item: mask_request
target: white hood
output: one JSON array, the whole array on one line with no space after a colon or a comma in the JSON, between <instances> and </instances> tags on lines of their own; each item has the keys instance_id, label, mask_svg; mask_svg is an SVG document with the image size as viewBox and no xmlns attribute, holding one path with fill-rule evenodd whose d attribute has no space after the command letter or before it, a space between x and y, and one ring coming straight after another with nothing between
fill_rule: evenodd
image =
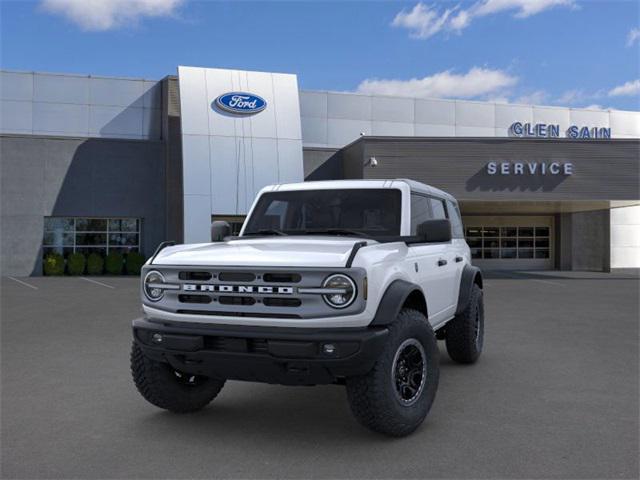
<instances>
[{"instance_id":1,"label":"white hood","mask_svg":"<svg viewBox=\"0 0 640 480\"><path fill-rule=\"evenodd\" d=\"M153 265L208 266L240 266L271 267L279 266L290 267L344 267L354 244L362 239L348 237L306 236L302 237L290 236L254 238L215 243L179 245L164 248L153 261ZM375 243L369 239L367 243Z\"/></svg>"}]
</instances>

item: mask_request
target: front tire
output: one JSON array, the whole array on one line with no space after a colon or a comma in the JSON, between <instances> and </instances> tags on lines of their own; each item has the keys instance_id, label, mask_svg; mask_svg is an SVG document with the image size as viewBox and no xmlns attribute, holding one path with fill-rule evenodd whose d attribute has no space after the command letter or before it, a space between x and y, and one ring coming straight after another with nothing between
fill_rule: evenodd
<instances>
[{"instance_id":1,"label":"front tire","mask_svg":"<svg viewBox=\"0 0 640 480\"><path fill-rule=\"evenodd\" d=\"M351 410L359 423L376 432L399 437L408 435L418 428L430 410L437 390L439 377L439 359L436 338L427 318L420 312L410 309L403 309L390 327L389 336L383 351L372 370L365 375L347 378L346 387Z\"/></svg>"},{"instance_id":2,"label":"front tire","mask_svg":"<svg viewBox=\"0 0 640 480\"><path fill-rule=\"evenodd\" d=\"M467 364L471 364L476 362L482 352L484 336L484 315L483 292L477 284L473 284L469 301L464 311L459 314L445 326L446 336L445 338L447 351L451 359L459 363Z\"/></svg>"},{"instance_id":3,"label":"front tire","mask_svg":"<svg viewBox=\"0 0 640 480\"><path fill-rule=\"evenodd\" d=\"M158 407L176 413L188 413L200 410L209 404L218 394L224 385L225 381L201 376L186 374L175 370L167 363L156 361L146 357L138 345L133 341L131 356L131 369L135 385L142 396L149 402Z\"/></svg>"}]
</instances>

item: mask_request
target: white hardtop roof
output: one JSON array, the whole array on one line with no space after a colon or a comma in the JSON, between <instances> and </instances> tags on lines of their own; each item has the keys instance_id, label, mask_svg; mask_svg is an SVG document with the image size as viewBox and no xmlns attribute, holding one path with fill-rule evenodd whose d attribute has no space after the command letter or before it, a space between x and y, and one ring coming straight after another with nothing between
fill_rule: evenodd
<instances>
[{"instance_id":1,"label":"white hardtop roof","mask_svg":"<svg viewBox=\"0 0 640 480\"><path fill-rule=\"evenodd\" d=\"M391 179L383 180L368 179L364 180L338 180L316 181L271 185L264 188L262 192L303 190L332 189L365 189L396 188L402 188L402 184L406 185L412 191L440 197L456 202L455 198L449 194L437 188L409 179Z\"/></svg>"}]
</instances>

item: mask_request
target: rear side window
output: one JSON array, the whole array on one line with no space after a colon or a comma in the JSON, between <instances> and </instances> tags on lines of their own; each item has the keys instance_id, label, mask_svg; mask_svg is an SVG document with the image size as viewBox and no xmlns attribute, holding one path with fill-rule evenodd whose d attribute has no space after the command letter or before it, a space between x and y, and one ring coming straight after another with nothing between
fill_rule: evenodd
<instances>
[{"instance_id":1,"label":"rear side window","mask_svg":"<svg viewBox=\"0 0 640 480\"><path fill-rule=\"evenodd\" d=\"M459 209L457 205L449 200L447 200L447 208L452 228L452 236L455 238L464 238L464 233L463 224L461 219L461 215Z\"/></svg>"},{"instance_id":2,"label":"rear side window","mask_svg":"<svg viewBox=\"0 0 640 480\"><path fill-rule=\"evenodd\" d=\"M447 217L444 203L442 200L434 198L430 198L431 206L433 214L433 219L446 219Z\"/></svg>"},{"instance_id":3,"label":"rear side window","mask_svg":"<svg viewBox=\"0 0 640 480\"><path fill-rule=\"evenodd\" d=\"M417 232L417 226L423 222L432 218L429 203L429 198L418 194L411 194L411 235L415 235Z\"/></svg>"}]
</instances>

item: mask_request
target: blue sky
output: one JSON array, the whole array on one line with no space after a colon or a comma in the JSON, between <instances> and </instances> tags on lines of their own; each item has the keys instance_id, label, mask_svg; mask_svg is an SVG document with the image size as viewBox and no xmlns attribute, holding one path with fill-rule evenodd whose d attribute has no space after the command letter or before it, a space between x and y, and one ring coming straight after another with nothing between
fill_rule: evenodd
<instances>
[{"instance_id":1,"label":"blue sky","mask_svg":"<svg viewBox=\"0 0 640 480\"><path fill-rule=\"evenodd\" d=\"M640 5L639 1L519 0L499 0L408 2L278 2L159 0L45 0L37 1L1 1L1 67L6 69L152 78L157 79L176 72L177 65L207 66L297 73L302 89L373 92L399 95L473 99L583 107L592 106L640 111Z\"/></svg>"}]
</instances>

